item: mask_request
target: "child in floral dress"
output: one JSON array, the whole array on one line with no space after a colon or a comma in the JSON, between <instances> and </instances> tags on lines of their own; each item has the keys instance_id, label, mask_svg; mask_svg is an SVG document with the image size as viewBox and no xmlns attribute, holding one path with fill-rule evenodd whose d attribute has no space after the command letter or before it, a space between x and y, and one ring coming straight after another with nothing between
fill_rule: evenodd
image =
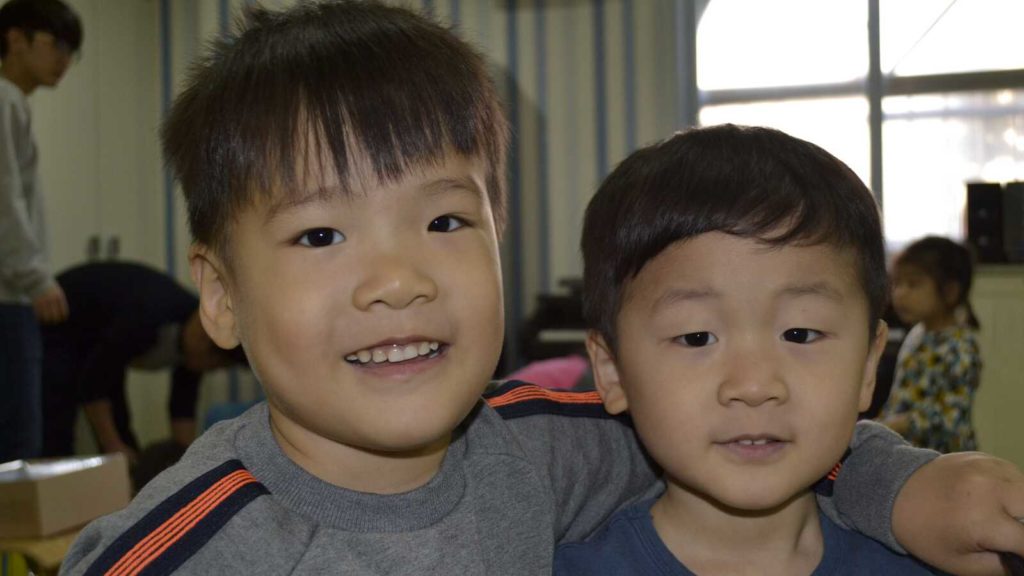
<instances>
[{"instance_id":1,"label":"child in floral dress","mask_svg":"<svg viewBox=\"0 0 1024 576\"><path fill-rule=\"evenodd\" d=\"M893 305L900 319L912 326L899 351L892 393L881 417L882 421L915 445L946 453L977 450L977 442L971 418L972 403L979 384L981 362L976 333L979 326L968 300L972 279L972 262L967 248L946 238L930 236L913 243L897 257L893 271Z\"/></svg>"}]
</instances>

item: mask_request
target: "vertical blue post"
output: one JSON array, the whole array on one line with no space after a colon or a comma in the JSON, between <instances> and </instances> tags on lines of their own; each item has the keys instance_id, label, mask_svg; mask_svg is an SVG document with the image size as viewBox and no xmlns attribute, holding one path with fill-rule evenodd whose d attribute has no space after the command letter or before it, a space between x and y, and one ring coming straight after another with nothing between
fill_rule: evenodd
<instances>
[{"instance_id":1,"label":"vertical blue post","mask_svg":"<svg viewBox=\"0 0 1024 576\"><path fill-rule=\"evenodd\" d=\"M626 152L630 153L636 149L637 118L635 84L635 49L634 12L632 0L622 0L622 20L624 32L624 56L625 106Z\"/></svg>"},{"instance_id":2,"label":"vertical blue post","mask_svg":"<svg viewBox=\"0 0 1024 576\"><path fill-rule=\"evenodd\" d=\"M460 0L450 0L450 21L453 27L458 27L461 23L461 5Z\"/></svg>"},{"instance_id":3,"label":"vertical blue post","mask_svg":"<svg viewBox=\"0 0 1024 576\"><path fill-rule=\"evenodd\" d=\"M219 0L218 9L218 31L222 39L229 34L230 10L230 0ZM228 397L229 402L234 403L239 402L240 394L240 390L239 376L237 368L233 367L228 372L228 386L229 390Z\"/></svg>"},{"instance_id":4,"label":"vertical blue post","mask_svg":"<svg viewBox=\"0 0 1024 576\"><path fill-rule=\"evenodd\" d=\"M510 174L508 212L507 221L509 225L512 276L510 289L511 293L508 303L508 325L506 329L505 347L507 368L514 369L519 366L519 326L521 322L522 306L521 302L522 294L521 223L520 219L521 183L519 146L520 128L518 93L518 34L516 17L517 0L506 0L507 15L506 28L508 40L508 115L512 133L508 162Z\"/></svg>"},{"instance_id":5,"label":"vertical blue post","mask_svg":"<svg viewBox=\"0 0 1024 576\"><path fill-rule=\"evenodd\" d=\"M230 13L230 0L219 0L218 9L218 28L221 38L226 37L229 31Z\"/></svg>"},{"instance_id":6,"label":"vertical blue post","mask_svg":"<svg viewBox=\"0 0 1024 576\"><path fill-rule=\"evenodd\" d=\"M549 167L548 158L549 154L547 120L548 116L547 59L546 27L544 7L544 0L535 0L535 16L536 50L535 54L537 97L539 115L537 143L538 155L538 204L540 208L538 216L540 232L539 245L540 277L540 285L543 291L551 291L550 268L550 232L549 209Z\"/></svg>"},{"instance_id":7,"label":"vertical blue post","mask_svg":"<svg viewBox=\"0 0 1024 576\"><path fill-rule=\"evenodd\" d=\"M697 125L699 109L696 70L696 43L697 25L696 0L675 0L675 17L677 96L677 127L683 128Z\"/></svg>"},{"instance_id":8,"label":"vertical blue post","mask_svg":"<svg viewBox=\"0 0 1024 576\"><path fill-rule=\"evenodd\" d=\"M596 160L598 181L602 180L607 173L608 167L607 106L607 88L605 63L606 57L605 48L604 0L594 0L593 24L594 46L596 130Z\"/></svg>"},{"instance_id":9,"label":"vertical blue post","mask_svg":"<svg viewBox=\"0 0 1024 576\"><path fill-rule=\"evenodd\" d=\"M161 68L161 106L162 116L166 116L171 106L172 92L171 17L170 0L160 0L159 9L160 16ZM165 221L165 255L167 272L172 277L176 277L175 224L174 182L172 172L165 166L164 171Z\"/></svg>"},{"instance_id":10,"label":"vertical blue post","mask_svg":"<svg viewBox=\"0 0 1024 576\"><path fill-rule=\"evenodd\" d=\"M866 88L869 107L870 171L870 184L877 201L884 212L883 179L883 140L882 136L883 122L882 98L884 90L880 61L880 5L879 0L868 0L869 67Z\"/></svg>"}]
</instances>

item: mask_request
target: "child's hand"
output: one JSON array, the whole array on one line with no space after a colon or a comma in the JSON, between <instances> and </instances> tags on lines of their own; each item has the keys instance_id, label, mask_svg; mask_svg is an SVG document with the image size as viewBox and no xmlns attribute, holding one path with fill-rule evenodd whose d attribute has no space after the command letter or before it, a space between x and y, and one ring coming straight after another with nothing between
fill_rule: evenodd
<instances>
[{"instance_id":1,"label":"child's hand","mask_svg":"<svg viewBox=\"0 0 1024 576\"><path fill-rule=\"evenodd\" d=\"M1024 473L1010 462L980 453L971 452L944 455L923 466L910 477L897 497L893 512L893 531L896 538L907 551L939 569L959 575L1004 575L997 551L1013 552L1024 557L1024 524L1016 519L1024 517Z\"/></svg>"}]
</instances>

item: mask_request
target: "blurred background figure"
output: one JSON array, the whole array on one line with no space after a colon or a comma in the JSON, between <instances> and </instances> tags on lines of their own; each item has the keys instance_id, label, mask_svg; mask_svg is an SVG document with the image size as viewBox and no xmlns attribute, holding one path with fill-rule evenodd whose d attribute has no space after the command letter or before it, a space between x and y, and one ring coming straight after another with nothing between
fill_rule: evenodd
<instances>
[{"instance_id":1,"label":"blurred background figure","mask_svg":"<svg viewBox=\"0 0 1024 576\"><path fill-rule=\"evenodd\" d=\"M0 462L38 456L41 444L40 391L40 364L41 352L38 322L51 324L63 321L69 312L67 300L49 269L43 197L38 180L38 156L27 97L40 86L56 87L82 42L82 28L78 15L60 0L9 0L0 9L0 190Z\"/></svg>"},{"instance_id":2,"label":"blurred background figure","mask_svg":"<svg viewBox=\"0 0 1024 576\"><path fill-rule=\"evenodd\" d=\"M83 409L101 452L123 452L133 462L138 458L139 446L132 429L126 394L126 373L129 368L148 370L171 369L172 377L169 405L171 432L170 446L184 450L196 436L196 405L200 380L204 372L245 362L241 348L230 351L219 349L207 335L199 322L197 297L166 274L141 264L122 262L95 262L71 268L56 277L75 312L65 323L43 328L44 359L43 378L44 402L44 456L59 456L73 454L75 421L79 405Z\"/></svg>"},{"instance_id":3,"label":"blurred background figure","mask_svg":"<svg viewBox=\"0 0 1024 576\"><path fill-rule=\"evenodd\" d=\"M896 258L893 268L893 306L903 323L912 326L899 351L891 395L879 419L917 446L930 448L943 452L970 451L978 448L971 416L974 397L979 385L981 362L976 333L979 325L968 299L972 281L973 267L970 252L963 246L943 237L929 236L912 243Z\"/></svg>"}]
</instances>

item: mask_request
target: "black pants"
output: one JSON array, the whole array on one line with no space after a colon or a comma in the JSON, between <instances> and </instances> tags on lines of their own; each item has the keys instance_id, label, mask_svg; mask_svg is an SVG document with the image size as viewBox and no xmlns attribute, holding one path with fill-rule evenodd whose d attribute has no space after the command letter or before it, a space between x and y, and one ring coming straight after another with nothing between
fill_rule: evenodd
<instances>
[{"instance_id":1,"label":"black pants","mask_svg":"<svg viewBox=\"0 0 1024 576\"><path fill-rule=\"evenodd\" d=\"M0 304L0 462L39 456L41 441L40 381L41 355L39 328L33 309L29 306L16 304Z\"/></svg>"},{"instance_id":2,"label":"black pants","mask_svg":"<svg viewBox=\"0 0 1024 576\"><path fill-rule=\"evenodd\" d=\"M95 350L88 343L89 339L57 329L48 327L43 330L44 359L42 372L43 406L43 455L49 457L66 456L74 453L75 425L79 406L84 399L94 397L87 392L87 387L96 383L82 382L81 375L86 364ZM131 429L125 389L123 384L106 391L112 407L115 426L122 440L138 451L138 443Z\"/></svg>"}]
</instances>

